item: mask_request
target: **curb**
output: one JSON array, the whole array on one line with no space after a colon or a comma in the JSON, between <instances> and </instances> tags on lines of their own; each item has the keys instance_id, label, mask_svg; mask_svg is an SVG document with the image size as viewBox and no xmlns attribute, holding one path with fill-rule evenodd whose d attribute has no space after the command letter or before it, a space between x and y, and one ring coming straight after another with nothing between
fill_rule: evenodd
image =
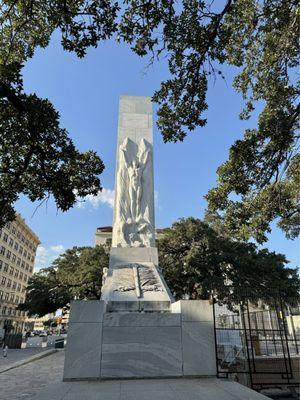
<instances>
[{"instance_id":1,"label":"curb","mask_svg":"<svg viewBox=\"0 0 300 400\"><path fill-rule=\"evenodd\" d=\"M1 368L0 369L0 374L10 370L13 369L17 368L21 366L40 359L48 356L57 352L59 350L55 349L50 349L52 350L47 350L42 352L39 354L34 355L26 359L14 363L9 366Z\"/></svg>"}]
</instances>

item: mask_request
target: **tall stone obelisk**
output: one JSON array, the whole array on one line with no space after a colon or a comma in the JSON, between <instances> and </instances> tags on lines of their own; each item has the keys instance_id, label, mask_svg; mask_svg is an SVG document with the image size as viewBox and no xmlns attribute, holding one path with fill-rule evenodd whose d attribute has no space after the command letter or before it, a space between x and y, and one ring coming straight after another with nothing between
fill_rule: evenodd
<instances>
[{"instance_id":1,"label":"tall stone obelisk","mask_svg":"<svg viewBox=\"0 0 300 400\"><path fill-rule=\"evenodd\" d=\"M152 106L150 98L144 97L121 96L119 106L118 138L116 164L115 193L114 215L112 247L155 247L154 212L153 160L152 114Z\"/></svg>"},{"instance_id":2,"label":"tall stone obelisk","mask_svg":"<svg viewBox=\"0 0 300 400\"><path fill-rule=\"evenodd\" d=\"M102 299L106 301L109 310L114 311L169 310L172 297L159 271L158 264L158 255L155 242L154 204L153 165L152 108L151 99L147 97L121 96L119 106L119 116L115 189L114 218L112 244L109 269L104 281L102 292Z\"/></svg>"},{"instance_id":3,"label":"tall stone obelisk","mask_svg":"<svg viewBox=\"0 0 300 400\"><path fill-rule=\"evenodd\" d=\"M208 301L196 300L188 300L173 302L172 296L160 272L158 264L158 254L155 242L153 179L152 120L152 110L150 98L142 97L122 96L120 100L116 174L113 237L108 271L104 275L101 300L77 300L71 302L70 317L63 380L74 380L195 376L216 374L213 317L213 308Z\"/></svg>"}]
</instances>

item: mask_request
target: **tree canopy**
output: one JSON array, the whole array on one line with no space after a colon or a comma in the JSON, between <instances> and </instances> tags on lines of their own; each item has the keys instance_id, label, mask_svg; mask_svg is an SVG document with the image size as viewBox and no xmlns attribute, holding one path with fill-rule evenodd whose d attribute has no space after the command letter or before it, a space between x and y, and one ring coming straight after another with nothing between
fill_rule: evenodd
<instances>
[{"instance_id":1,"label":"tree canopy","mask_svg":"<svg viewBox=\"0 0 300 400\"><path fill-rule=\"evenodd\" d=\"M230 303L240 300L242 296L248 295L253 300L273 300L279 293L287 302L294 304L299 298L300 281L296 270L285 267L286 260L284 255L270 252L266 249L259 250L255 244L234 241L219 234L205 223L195 218L189 218L180 220L172 225L158 242L159 246L159 265L171 291L177 299L189 298L194 299L206 299L210 297L213 290L218 296L218 300ZM108 267L108 247L99 246L93 247L72 248L56 259L49 268L44 268L30 278L25 303L19 307L33 315L43 315L69 305L70 301L74 299L100 299L103 268Z\"/></svg>"},{"instance_id":2,"label":"tree canopy","mask_svg":"<svg viewBox=\"0 0 300 400\"><path fill-rule=\"evenodd\" d=\"M21 192L28 195L31 200L42 199L49 193L53 194L59 208L66 210L74 204L76 191L81 196L99 191L100 184L97 175L103 171L103 163L93 152L79 153L68 138L66 131L59 127L59 116L49 101L23 92L22 69L25 62L33 56L36 48L48 46L53 31L60 30L62 47L84 58L88 48L110 38L128 44L137 55L150 57L150 63L166 57L169 68L169 76L153 94L153 99L158 105L158 126L165 142L183 140L188 132L206 124L205 112L208 107L206 97L210 79L217 77L226 78L223 66L229 64L236 72L233 86L245 99L245 107L240 117L248 120L257 103L262 108L256 129L247 129L242 139L233 144L227 161L218 169L218 185L208 193L209 212L222 219L225 228L238 238L247 239L251 236L263 243L272 221L276 219L289 238L299 234L299 193L297 184L299 164L296 130L300 107L297 101L299 89L295 71L298 65L299 44L298 39L299 6L297 0L225 0L216 2L192 0L175 1L171 0L148 1L142 0L121 1L99 0L60 1L54 0L5 0L0 2L0 36L1 40L0 59L0 172L1 176L0 205L0 222L13 218L12 204Z\"/></svg>"},{"instance_id":3,"label":"tree canopy","mask_svg":"<svg viewBox=\"0 0 300 400\"><path fill-rule=\"evenodd\" d=\"M42 269L31 277L28 283L25 302L19 306L19 309L28 311L29 315L37 315L41 316L53 312L68 305L72 299L100 299L102 282L102 274L103 268L108 267L108 249L103 246L97 246L95 247L74 247L68 250L54 261L50 267Z\"/></svg>"},{"instance_id":4,"label":"tree canopy","mask_svg":"<svg viewBox=\"0 0 300 400\"><path fill-rule=\"evenodd\" d=\"M288 262L284 255L271 252L266 249L258 249L254 243L246 243L233 240L219 234L204 222L194 218L186 218L174 223L159 241L159 265L168 284L176 299L188 298L193 299L208 299L213 290L217 294L219 299L229 302L239 301L244 296L248 296L253 300L272 300L280 294L287 302L295 303L299 300L300 280L296 269L288 268L284 265Z\"/></svg>"}]
</instances>

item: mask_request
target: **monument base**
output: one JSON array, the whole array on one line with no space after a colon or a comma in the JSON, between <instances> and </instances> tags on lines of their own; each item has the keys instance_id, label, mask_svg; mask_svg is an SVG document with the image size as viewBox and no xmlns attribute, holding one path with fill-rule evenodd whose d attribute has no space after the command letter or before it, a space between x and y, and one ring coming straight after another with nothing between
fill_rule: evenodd
<instances>
[{"instance_id":1,"label":"monument base","mask_svg":"<svg viewBox=\"0 0 300 400\"><path fill-rule=\"evenodd\" d=\"M106 312L123 312L127 311L136 312L141 312L145 311L149 312L162 311L170 312L171 304L174 300L172 295L158 267L158 249L154 247L121 248L123 247L114 248L112 247L110 253L109 269L104 281L101 291L101 299L107 303Z\"/></svg>"},{"instance_id":2,"label":"monument base","mask_svg":"<svg viewBox=\"0 0 300 400\"><path fill-rule=\"evenodd\" d=\"M106 312L106 303L102 301L75 301L71 303L70 318L64 369L64 381L73 380L89 380L131 378L152 378L194 376L216 376L216 366L215 343L213 323L213 308L208 301L196 300L183 300L172 304L172 312Z\"/></svg>"}]
</instances>

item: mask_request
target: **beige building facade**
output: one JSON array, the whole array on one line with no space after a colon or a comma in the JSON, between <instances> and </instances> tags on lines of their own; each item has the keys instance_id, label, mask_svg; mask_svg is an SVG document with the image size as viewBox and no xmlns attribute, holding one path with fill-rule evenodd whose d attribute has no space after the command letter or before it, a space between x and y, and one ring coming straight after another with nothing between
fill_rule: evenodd
<instances>
[{"instance_id":1,"label":"beige building facade","mask_svg":"<svg viewBox=\"0 0 300 400\"><path fill-rule=\"evenodd\" d=\"M49 326L45 326L45 323L49 322L49 320L53 320L54 322L55 314L56 313L51 313L47 314L42 317L32 318L34 317L28 318L26 318L26 330L35 331L41 331L49 329Z\"/></svg>"},{"instance_id":2,"label":"beige building facade","mask_svg":"<svg viewBox=\"0 0 300 400\"><path fill-rule=\"evenodd\" d=\"M24 303L28 281L33 273L35 259L37 247L40 242L38 237L29 227L21 216L17 215L16 219L0 230L0 330L4 328L7 332L16 333L22 332L24 328L26 316L25 312L16 309L19 303Z\"/></svg>"}]
</instances>

